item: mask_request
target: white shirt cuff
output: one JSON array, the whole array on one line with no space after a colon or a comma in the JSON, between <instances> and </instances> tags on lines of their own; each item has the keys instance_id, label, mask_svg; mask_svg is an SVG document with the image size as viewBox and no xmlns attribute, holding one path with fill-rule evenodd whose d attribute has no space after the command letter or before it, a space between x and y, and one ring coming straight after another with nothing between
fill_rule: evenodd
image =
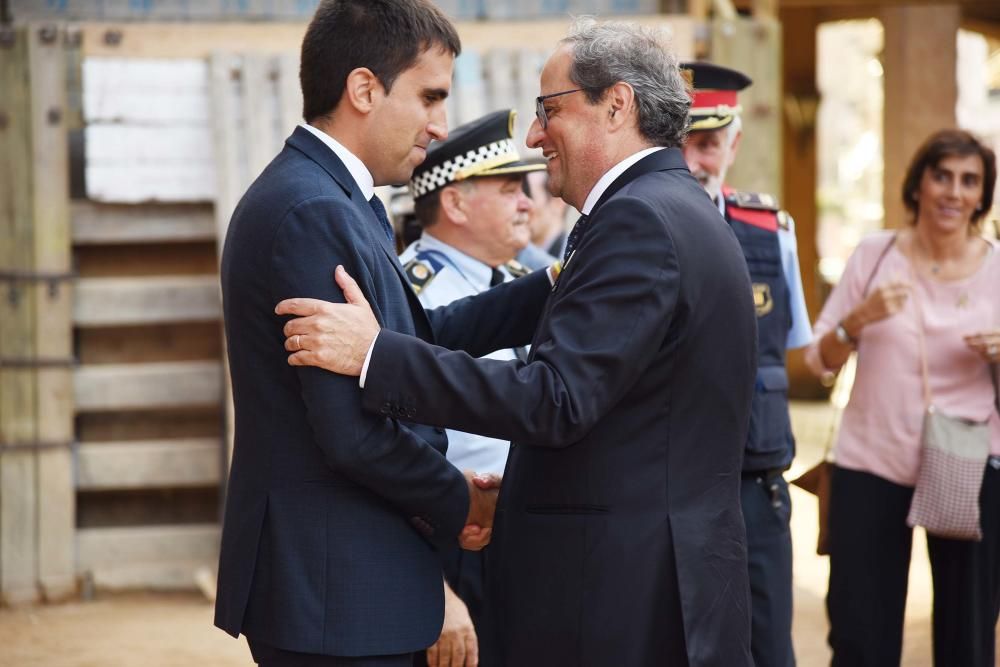
<instances>
[{"instance_id":1,"label":"white shirt cuff","mask_svg":"<svg viewBox=\"0 0 1000 667\"><path fill-rule=\"evenodd\" d=\"M369 366L376 340L377 342L378 333L377 333L370 346L367 352L363 365L359 379L359 385L361 389L364 389L366 379Z\"/></svg>"}]
</instances>

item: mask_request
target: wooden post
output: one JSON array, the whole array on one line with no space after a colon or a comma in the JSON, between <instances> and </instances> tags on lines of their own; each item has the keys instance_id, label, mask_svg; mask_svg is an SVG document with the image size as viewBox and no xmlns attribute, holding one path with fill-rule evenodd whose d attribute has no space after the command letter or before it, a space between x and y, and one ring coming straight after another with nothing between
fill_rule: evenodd
<instances>
[{"instance_id":1,"label":"wooden post","mask_svg":"<svg viewBox=\"0 0 1000 667\"><path fill-rule=\"evenodd\" d=\"M947 5L886 7L880 12L884 29L884 84L885 88L883 133L884 175L883 201L886 228L897 228L905 225L906 217L900 194L905 171L916 149L935 130L955 126L957 93L956 61L957 57L957 32L960 26L961 12L959 4Z\"/></svg>"},{"instance_id":2,"label":"wooden post","mask_svg":"<svg viewBox=\"0 0 1000 667\"><path fill-rule=\"evenodd\" d=\"M0 597L5 605L34 601L38 597L36 556L38 543L35 432L35 369L15 363L35 356L33 291L28 283L13 276L31 274L33 249L31 206L32 169L27 168L31 163L31 120L29 108L28 30L2 27L0 33L0 103L0 269L7 275L0 285L0 438L4 448L0 452Z\"/></svg>"},{"instance_id":3,"label":"wooden post","mask_svg":"<svg viewBox=\"0 0 1000 667\"><path fill-rule=\"evenodd\" d=\"M76 592L74 566L75 495L71 449L67 446L74 438L72 368L66 363L72 356L72 311L71 284L68 280L35 282L35 347L37 358L57 362L38 367L36 385L36 438L47 446L40 448L37 455L38 511L38 579L45 599L61 599ZM71 267L69 209L69 165L66 123L68 115L64 31L56 25L36 25L30 27L28 51L29 61L33 186L32 194L35 271L53 275L68 274Z\"/></svg>"},{"instance_id":4,"label":"wooden post","mask_svg":"<svg viewBox=\"0 0 1000 667\"><path fill-rule=\"evenodd\" d=\"M0 208L0 268L6 275L0 309L0 470L0 593L5 603L32 601L41 593L47 599L60 599L75 592L74 552L75 496L70 445L73 439L71 340L70 252L66 84L66 67L62 31L58 26L37 24L5 33L0 39L0 88L7 92L0 104L0 201L9 202Z\"/></svg>"},{"instance_id":5,"label":"wooden post","mask_svg":"<svg viewBox=\"0 0 1000 667\"><path fill-rule=\"evenodd\" d=\"M726 178L736 188L773 194L782 203L781 73L782 33L780 24L772 17L748 19L740 18L715 20L711 24L711 61L738 69L753 79L753 85L741 92L743 133L739 155Z\"/></svg>"},{"instance_id":6,"label":"wooden post","mask_svg":"<svg viewBox=\"0 0 1000 667\"><path fill-rule=\"evenodd\" d=\"M816 245L818 210L816 197L817 183L817 163L815 126L819 97L816 81L816 35L820 22L820 13L814 8L782 9L780 18L783 28L783 105L782 124L784 164L782 205L794 216L802 282L807 306L812 320L816 318L822 305L818 276L818 249ZM787 360L792 395L801 398L820 398L828 393L805 366L801 351L790 351Z\"/></svg>"}]
</instances>

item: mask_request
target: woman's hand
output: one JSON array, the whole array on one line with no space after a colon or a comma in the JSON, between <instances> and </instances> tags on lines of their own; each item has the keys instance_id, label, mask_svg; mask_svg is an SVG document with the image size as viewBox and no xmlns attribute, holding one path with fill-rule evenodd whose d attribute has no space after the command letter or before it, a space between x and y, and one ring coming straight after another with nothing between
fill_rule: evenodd
<instances>
[{"instance_id":1,"label":"woman's hand","mask_svg":"<svg viewBox=\"0 0 1000 667\"><path fill-rule=\"evenodd\" d=\"M968 335L963 337L964 341L971 349L982 356L987 362L992 363L1000 362L1000 329L992 329L994 330Z\"/></svg>"},{"instance_id":2,"label":"woman's hand","mask_svg":"<svg viewBox=\"0 0 1000 667\"><path fill-rule=\"evenodd\" d=\"M882 284L871 292L868 296L851 314L844 322L845 327L853 338L857 338L861 329L868 324L880 321L897 313L902 309L910 295L911 285L908 281L894 280Z\"/></svg>"}]
</instances>

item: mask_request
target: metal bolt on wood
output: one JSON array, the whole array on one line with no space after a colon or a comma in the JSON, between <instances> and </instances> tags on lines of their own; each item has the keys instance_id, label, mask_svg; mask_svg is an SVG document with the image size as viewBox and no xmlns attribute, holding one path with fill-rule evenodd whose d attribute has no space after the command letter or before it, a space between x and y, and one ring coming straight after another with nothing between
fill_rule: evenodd
<instances>
[{"instance_id":1,"label":"metal bolt on wood","mask_svg":"<svg viewBox=\"0 0 1000 667\"><path fill-rule=\"evenodd\" d=\"M120 45L123 39L122 31L117 29L108 29L104 35L104 41L106 45L115 47Z\"/></svg>"},{"instance_id":2,"label":"metal bolt on wood","mask_svg":"<svg viewBox=\"0 0 1000 667\"><path fill-rule=\"evenodd\" d=\"M49 125L54 126L59 125L62 119L63 115L61 109L57 107L51 107L48 111L46 115L47 119Z\"/></svg>"},{"instance_id":3,"label":"metal bolt on wood","mask_svg":"<svg viewBox=\"0 0 1000 667\"><path fill-rule=\"evenodd\" d=\"M52 25L45 25L38 30L38 34L40 41L44 44L51 44L55 43L58 37L58 29Z\"/></svg>"}]
</instances>

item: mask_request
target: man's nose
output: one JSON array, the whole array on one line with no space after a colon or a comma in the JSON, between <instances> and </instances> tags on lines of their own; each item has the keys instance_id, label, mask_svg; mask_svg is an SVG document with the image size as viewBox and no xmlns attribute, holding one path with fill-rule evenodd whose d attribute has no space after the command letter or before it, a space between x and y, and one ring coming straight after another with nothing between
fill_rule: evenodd
<instances>
[{"instance_id":1,"label":"man's nose","mask_svg":"<svg viewBox=\"0 0 1000 667\"><path fill-rule=\"evenodd\" d=\"M526 143L527 147L532 149L540 147L545 135L545 132L542 128L537 118L535 118L530 125L526 138Z\"/></svg>"}]
</instances>

